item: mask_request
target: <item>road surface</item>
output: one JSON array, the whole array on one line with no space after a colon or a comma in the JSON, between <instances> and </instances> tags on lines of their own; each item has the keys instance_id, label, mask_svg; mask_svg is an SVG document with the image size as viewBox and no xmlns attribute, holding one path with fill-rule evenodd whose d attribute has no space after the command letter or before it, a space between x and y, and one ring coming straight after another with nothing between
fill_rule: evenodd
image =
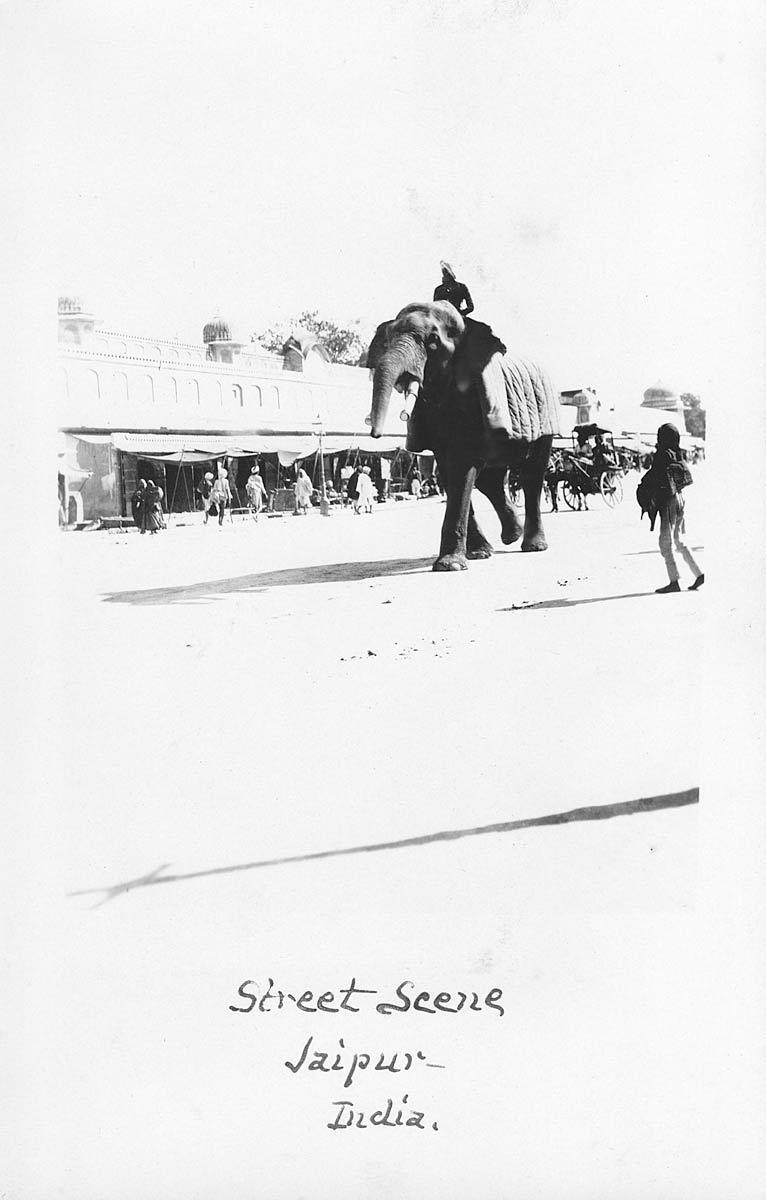
<instances>
[{"instance_id":1,"label":"road surface","mask_svg":"<svg viewBox=\"0 0 766 1200\"><path fill-rule=\"evenodd\" d=\"M665 1049L682 1015L664 1010L663 989L689 967L674 942L672 961L641 928L682 921L694 908L697 879L698 700L706 591L657 597L665 577L654 534L639 519L630 478L622 507L612 512L596 497L587 513L560 512L545 519L551 549L535 556L500 546L496 520L478 496L477 511L498 552L460 575L431 573L443 510L439 499L387 504L367 516L347 512L218 524L175 518L165 534L67 533L53 542L51 644L44 688L50 707L43 757L56 817L46 828L45 879L30 933L50 948L49 961L31 965L26 1020L48 1017L39 1052L24 1065L27 1088L40 1099L41 1150L16 1161L19 1197L245 1197L617 1195L626 1157L648 1141L650 1174L665 1154L664 1110L691 1087L696 1046L679 1042L670 1086L658 1100L649 1037L662 1013ZM347 1089L319 1069L291 1071L310 1037L328 1053L410 1052L419 1071L358 1076ZM365 988L359 1012L242 1011L241 984L261 998L270 978L287 995ZM469 997L459 1012L377 1013L405 980L430 992ZM369 1115L390 1099L406 1113L422 1110L425 1127L369 1127ZM367 1128L328 1128L345 1102L368 1114ZM501 990L503 1015L483 1002L492 988ZM690 518L690 543L702 545Z\"/></svg>"}]
</instances>

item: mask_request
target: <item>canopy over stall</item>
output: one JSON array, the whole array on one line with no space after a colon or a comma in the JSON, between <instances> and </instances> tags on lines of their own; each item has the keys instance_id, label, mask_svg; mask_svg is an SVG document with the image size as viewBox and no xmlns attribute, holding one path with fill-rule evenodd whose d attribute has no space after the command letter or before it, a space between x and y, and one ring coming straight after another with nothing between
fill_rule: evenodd
<instances>
[{"instance_id":1,"label":"canopy over stall","mask_svg":"<svg viewBox=\"0 0 766 1200\"><path fill-rule=\"evenodd\" d=\"M201 462L216 457L243 457L270 452L269 438L254 436L151 434L113 433L112 438L115 449L145 458L155 458L168 462Z\"/></svg>"},{"instance_id":2,"label":"canopy over stall","mask_svg":"<svg viewBox=\"0 0 766 1200\"><path fill-rule=\"evenodd\" d=\"M391 436L374 439L368 435L350 435L330 434L322 436L322 452L325 456L349 452L366 455L374 455L390 457L405 447L405 436ZM296 461L316 455L319 451L319 435L311 435L307 437L290 438L275 436L273 440L278 444L279 462L284 466L290 466Z\"/></svg>"},{"instance_id":3,"label":"canopy over stall","mask_svg":"<svg viewBox=\"0 0 766 1200\"><path fill-rule=\"evenodd\" d=\"M277 453L282 465L289 466L297 460L309 457L317 453L319 443L318 434L293 434L273 433L261 435L218 435L113 433L112 438L115 449L146 458L156 458L168 462L200 462L215 457L246 457L260 454ZM335 454L350 450L366 454L392 454L404 447L405 435L374 439L368 435L340 434L331 433L323 436L322 445L324 454Z\"/></svg>"}]
</instances>

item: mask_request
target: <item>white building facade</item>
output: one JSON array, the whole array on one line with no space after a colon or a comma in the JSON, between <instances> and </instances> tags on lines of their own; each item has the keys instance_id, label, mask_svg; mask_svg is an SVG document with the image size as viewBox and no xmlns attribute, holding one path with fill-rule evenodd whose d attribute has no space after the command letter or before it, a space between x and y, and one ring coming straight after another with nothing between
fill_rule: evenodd
<instances>
[{"instance_id":1,"label":"white building facade","mask_svg":"<svg viewBox=\"0 0 766 1200\"><path fill-rule=\"evenodd\" d=\"M285 356L266 353L254 344L236 342L226 322L218 320L206 324L200 344L122 333L97 322L77 298L59 300L59 498L64 524L128 516L141 462L155 467L156 481L166 490L166 501L194 508L194 481L213 459L231 459L235 476L257 458L268 461L275 456L284 465L318 452L320 431L326 456L357 449L367 454L391 454L404 447L406 428L394 411L386 438L371 440L365 420L370 408L371 384L367 369L328 363L319 346L306 344L297 355L293 339Z\"/></svg>"}]
</instances>

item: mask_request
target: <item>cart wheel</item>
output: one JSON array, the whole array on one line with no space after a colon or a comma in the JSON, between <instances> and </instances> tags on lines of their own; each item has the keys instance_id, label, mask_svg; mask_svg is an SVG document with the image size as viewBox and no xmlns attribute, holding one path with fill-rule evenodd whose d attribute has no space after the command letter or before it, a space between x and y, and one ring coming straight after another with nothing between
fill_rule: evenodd
<instances>
[{"instance_id":1,"label":"cart wheel","mask_svg":"<svg viewBox=\"0 0 766 1200\"><path fill-rule=\"evenodd\" d=\"M565 480L562 484L562 492L565 503L570 509L575 510L579 507L579 490L574 486L570 480Z\"/></svg>"},{"instance_id":2,"label":"cart wheel","mask_svg":"<svg viewBox=\"0 0 766 1200\"><path fill-rule=\"evenodd\" d=\"M621 478L617 472L607 471L601 475L599 482L599 487L602 495L607 505L612 508L616 507L623 499L623 487Z\"/></svg>"}]
</instances>

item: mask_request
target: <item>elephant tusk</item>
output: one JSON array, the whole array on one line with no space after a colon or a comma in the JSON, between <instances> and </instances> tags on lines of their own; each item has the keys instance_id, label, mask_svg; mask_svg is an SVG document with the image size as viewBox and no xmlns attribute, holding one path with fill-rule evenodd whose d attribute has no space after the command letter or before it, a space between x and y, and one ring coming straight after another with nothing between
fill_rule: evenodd
<instances>
[{"instance_id":1,"label":"elephant tusk","mask_svg":"<svg viewBox=\"0 0 766 1200\"><path fill-rule=\"evenodd\" d=\"M408 421L418 395L420 385L417 380L412 380L408 386L405 396L405 406L399 415L402 421Z\"/></svg>"}]
</instances>

